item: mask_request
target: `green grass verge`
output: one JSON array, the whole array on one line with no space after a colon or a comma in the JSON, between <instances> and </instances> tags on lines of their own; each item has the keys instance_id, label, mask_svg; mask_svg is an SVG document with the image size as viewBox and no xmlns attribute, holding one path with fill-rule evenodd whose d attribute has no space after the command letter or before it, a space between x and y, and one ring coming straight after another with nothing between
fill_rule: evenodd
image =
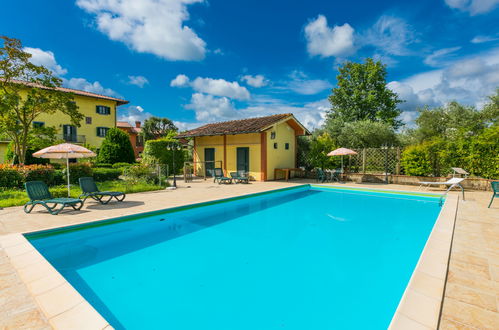
<instances>
[{"instance_id":1,"label":"green grass verge","mask_svg":"<svg viewBox=\"0 0 499 330\"><path fill-rule=\"evenodd\" d=\"M157 185L144 182L135 182L131 183L123 180L110 181L98 182L97 185L101 191L121 191L127 193L125 194L132 193L159 190L165 188ZM25 204L29 200L24 189L10 189L0 188L0 207L20 206ZM67 197L67 185L57 185L59 186L48 187L54 197ZM71 189L71 197L77 197L81 194L81 190L78 185L72 184Z\"/></svg>"}]
</instances>

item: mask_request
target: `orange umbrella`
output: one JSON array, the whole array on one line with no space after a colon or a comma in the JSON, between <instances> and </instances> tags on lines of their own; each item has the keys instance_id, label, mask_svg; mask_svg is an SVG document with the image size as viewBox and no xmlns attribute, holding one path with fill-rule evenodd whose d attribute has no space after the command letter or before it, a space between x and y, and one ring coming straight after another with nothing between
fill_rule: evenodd
<instances>
[{"instance_id":1,"label":"orange umbrella","mask_svg":"<svg viewBox=\"0 0 499 330\"><path fill-rule=\"evenodd\" d=\"M338 148L328 153L327 156L342 156L341 161L341 169L343 174L343 156L346 155L355 155L358 153L350 149L344 148Z\"/></svg>"},{"instance_id":2,"label":"orange umbrella","mask_svg":"<svg viewBox=\"0 0 499 330\"><path fill-rule=\"evenodd\" d=\"M70 183L69 160L71 158L83 158L94 157L97 155L90 150L81 146L67 143L56 145L48 147L33 153L33 156L40 158L61 159L66 159L67 169L67 176L68 194L68 198L70 195Z\"/></svg>"}]
</instances>

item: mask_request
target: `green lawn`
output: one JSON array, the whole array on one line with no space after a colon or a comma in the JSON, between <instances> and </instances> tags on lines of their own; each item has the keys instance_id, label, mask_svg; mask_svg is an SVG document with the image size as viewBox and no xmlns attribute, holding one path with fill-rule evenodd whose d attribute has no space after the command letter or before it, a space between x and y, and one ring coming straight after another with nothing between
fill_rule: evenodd
<instances>
[{"instance_id":1,"label":"green lawn","mask_svg":"<svg viewBox=\"0 0 499 330\"><path fill-rule=\"evenodd\" d=\"M164 188L157 185L143 182L133 183L121 180L116 180L112 181L98 182L97 185L101 191L121 191L127 193L134 193L139 192L159 190ZM25 204L28 200L25 190L21 189L10 189L0 188L0 207L20 206ZM67 186L63 185L48 188L54 197L67 197ZM81 193L81 188L76 184L71 185L71 197L78 197Z\"/></svg>"}]
</instances>

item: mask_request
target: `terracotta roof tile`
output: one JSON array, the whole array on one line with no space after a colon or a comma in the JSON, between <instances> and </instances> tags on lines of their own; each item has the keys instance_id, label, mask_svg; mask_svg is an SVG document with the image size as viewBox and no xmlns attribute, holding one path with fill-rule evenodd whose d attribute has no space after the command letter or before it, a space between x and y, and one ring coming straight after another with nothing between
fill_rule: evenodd
<instances>
[{"instance_id":1,"label":"terracotta roof tile","mask_svg":"<svg viewBox=\"0 0 499 330\"><path fill-rule=\"evenodd\" d=\"M116 127L117 125L117 127L128 128L132 128L132 126L127 122L121 121L117 121Z\"/></svg>"},{"instance_id":2,"label":"terracotta roof tile","mask_svg":"<svg viewBox=\"0 0 499 330\"><path fill-rule=\"evenodd\" d=\"M289 113L287 114L278 114L264 117L260 117L244 119L208 124L195 129L180 133L177 137L178 138L201 136L228 135L235 134L254 133L258 132L267 127L288 117L294 117Z\"/></svg>"},{"instance_id":3,"label":"terracotta roof tile","mask_svg":"<svg viewBox=\"0 0 499 330\"><path fill-rule=\"evenodd\" d=\"M116 101L118 105L122 105L130 103L129 102L129 101L122 99L95 93L79 90L62 87L56 87L55 89L59 91L70 93L77 95L97 98L109 100L114 101ZM12 80L12 82L25 85L27 86L41 88L50 89L50 88L40 85L23 81L17 80Z\"/></svg>"}]
</instances>

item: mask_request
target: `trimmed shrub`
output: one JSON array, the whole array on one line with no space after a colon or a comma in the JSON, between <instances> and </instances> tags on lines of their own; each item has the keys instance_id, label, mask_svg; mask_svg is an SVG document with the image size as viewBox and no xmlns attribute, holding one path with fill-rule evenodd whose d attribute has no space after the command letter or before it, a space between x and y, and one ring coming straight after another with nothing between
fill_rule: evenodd
<instances>
[{"instance_id":1,"label":"trimmed shrub","mask_svg":"<svg viewBox=\"0 0 499 330\"><path fill-rule=\"evenodd\" d=\"M135 157L133 148L128 135L124 132L117 128L111 128L106 135L106 136L100 147L97 159L98 163L108 163L112 164L120 162L131 163L135 162Z\"/></svg>"},{"instance_id":2,"label":"trimmed shrub","mask_svg":"<svg viewBox=\"0 0 499 330\"><path fill-rule=\"evenodd\" d=\"M23 166L19 165L14 165L0 164L0 187L9 188L22 188L23 184L28 181L42 181L49 185L56 184L55 177L54 173L55 171L53 167L49 165L27 165Z\"/></svg>"},{"instance_id":3,"label":"trimmed shrub","mask_svg":"<svg viewBox=\"0 0 499 330\"><path fill-rule=\"evenodd\" d=\"M78 179L81 177L92 177L93 173L91 166L87 163L72 163L69 165L70 173L70 182L73 183L78 183ZM64 170L63 168L64 178L65 182L67 182L67 173L66 167Z\"/></svg>"},{"instance_id":4,"label":"trimmed shrub","mask_svg":"<svg viewBox=\"0 0 499 330\"><path fill-rule=\"evenodd\" d=\"M123 168L132 166L133 164L121 162L119 162L111 165L112 168Z\"/></svg>"},{"instance_id":5,"label":"trimmed shrub","mask_svg":"<svg viewBox=\"0 0 499 330\"><path fill-rule=\"evenodd\" d=\"M97 163L93 164L93 167L96 168L112 168L113 165L112 164L104 163Z\"/></svg>"},{"instance_id":6,"label":"trimmed shrub","mask_svg":"<svg viewBox=\"0 0 499 330\"><path fill-rule=\"evenodd\" d=\"M99 182L113 180L117 180L122 173L122 169L108 168L94 168L93 171L93 176L94 180Z\"/></svg>"},{"instance_id":7,"label":"trimmed shrub","mask_svg":"<svg viewBox=\"0 0 499 330\"><path fill-rule=\"evenodd\" d=\"M21 187L24 182L24 178L21 171L19 171L17 166L10 165L4 164L0 164L0 187L5 188L12 188Z\"/></svg>"},{"instance_id":8,"label":"trimmed shrub","mask_svg":"<svg viewBox=\"0 0 499 330\"><path fill-rule=\"evenodd\" d=\"M174 141L170 139L160 139L158 140L150 140L146 142L143 154L143 162L147 164L164 164L168 165L170 169L170 173L173 173L172 169L173 161L173 155L175 158L175 173L179 174L183 167L184 163L185 154L182 149L178 147L178 142ZM177 150L168 150L172 143L177 144Z\"/></svg>"}]
</instances>

